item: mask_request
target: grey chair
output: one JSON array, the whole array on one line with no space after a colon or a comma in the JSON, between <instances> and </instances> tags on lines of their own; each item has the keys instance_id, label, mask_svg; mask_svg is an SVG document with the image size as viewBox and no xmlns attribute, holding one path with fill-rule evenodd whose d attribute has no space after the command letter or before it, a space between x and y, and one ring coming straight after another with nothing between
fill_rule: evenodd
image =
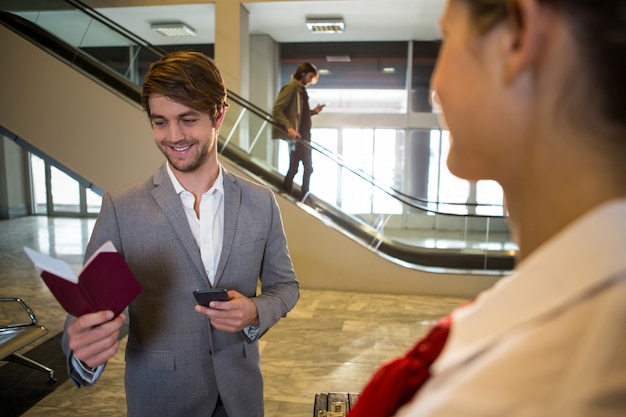
<instances>
[{"instance_id":1,"label":"grey chair","mask_svg":"<svg viewBox=\"0 0 626 417\"><path fill-rule=\"evenodd\" d=\"M50 368L19 353L18 351L33 342L44 336L48 333L48 329L38 323L35 313L23 299L14 297L0 297L0 303L3 313L7 311L15 305L20 307L21 314L25 314L21 310L25 310L29 318L28 322L4 324L0 327L0 360L13 362L47 373L49 377L48 384L52 384L57 381L54 375L54 371Z\"/></svg>"}]
</instances>

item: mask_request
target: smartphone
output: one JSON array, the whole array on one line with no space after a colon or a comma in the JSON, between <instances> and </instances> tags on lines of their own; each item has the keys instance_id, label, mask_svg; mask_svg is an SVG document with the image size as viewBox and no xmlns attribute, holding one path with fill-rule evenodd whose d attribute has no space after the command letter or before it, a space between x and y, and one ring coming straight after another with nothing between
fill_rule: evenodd
<instances>
[{"instance_id":1,"label":"smartphone","mask_svg":"<svg viewBox=\"0 0 626 417\"><path fill-rule=\"evenodd\" d=\"M197 289L192 292L198 304L207 307L211 301L229 301L227 289L219 288L213 289Z\"/></svg>"}]
</instances>

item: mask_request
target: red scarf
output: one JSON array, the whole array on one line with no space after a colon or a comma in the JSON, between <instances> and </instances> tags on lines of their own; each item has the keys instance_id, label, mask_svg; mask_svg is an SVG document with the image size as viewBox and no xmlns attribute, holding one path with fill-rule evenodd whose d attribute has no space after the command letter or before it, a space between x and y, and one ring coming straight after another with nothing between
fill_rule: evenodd
<instances>
[{"instance_id":1,"label":"red scarf","mask_svg":"<svg viewBox=\"0 0 626 417\"><path fill-rule=\"evenodd\" d=\"M400 407L410 401L422 385L430 376L430 366L442 351L446 341L451 323L451 315L443 318L403 357L390 361L377 370L369 382L361 392L355 404L349 413L347 417L389 417L394 415Z\"/></svg>"}]
</instances>

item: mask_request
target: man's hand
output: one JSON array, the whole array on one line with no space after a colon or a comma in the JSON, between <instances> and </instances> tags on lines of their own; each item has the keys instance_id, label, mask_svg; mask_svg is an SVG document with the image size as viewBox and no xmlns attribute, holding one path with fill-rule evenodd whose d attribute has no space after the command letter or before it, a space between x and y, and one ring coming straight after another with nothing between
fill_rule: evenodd
<instances>
[{"instance_id":1,"label":"man's hand","mask_svg":"<svg viewBox=\"0 0 626 417\"><path fill-rule=\"evenodd\" d=\"M289 128L287 132L288 134L289 139L296 139L301 138L301 136L298 131L292 128Z\"/></svg>"},{"instance_id":2,"label":"man's hand","mask_svg":"<svg viewBox=\"0 0 626 417\"><path fill-rule=\"evenodd\" d=\"M313 109L312 113L316 115L320 113L323 110L326 105L327 104L319 104Z\"/></svg>"},{"instance_id":3,"label":"man's hand","mask_svg":"<svg viewBox=\"0 0 626 417\"><path fill-rule=\"evenodd\" d=\"M120 344L119 340L120 330L125 321L126 317L122 314L115 317L113 311L101 311L96 313L86 314L75 319L67 328L67 332L69 340L69 346L76 358L89 367L94 368L103 364L109 359L114 356L118 349Z\"/></svg>"},{"instance_id":4,"label":"man's hand","mask_svg":"<svg viewBox=\"0 0 626 417\"><path fill-rule=\"evenodd\" d=\"M212 301L207 308L196 304L195 310L208 316L213 327L228 332L235 332L240 331L249 326L255 326L259 324L257 307L255 303L247 297L233 290L228 291L230 301Z\"/></svg>"}]
</instances>

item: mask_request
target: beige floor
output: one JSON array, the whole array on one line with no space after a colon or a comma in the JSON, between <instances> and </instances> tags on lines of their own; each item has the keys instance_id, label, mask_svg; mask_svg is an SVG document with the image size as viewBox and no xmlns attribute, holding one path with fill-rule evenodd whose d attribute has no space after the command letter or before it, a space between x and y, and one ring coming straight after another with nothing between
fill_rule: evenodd
<instances>
[{"instance_id":1,"label":"beige floor","mask_svg":"<svg viewBox=\"0 0 626 417\"><path fill-rule=\"evenodd\" d=\"M428 328L432 322L466 300L458 298L423 296L376 295L302 289L300 300L292 312L265 335L261 341L262 355L262 368L265 379L265 404L267 416L312 417L314 393L321 391L359 391L374 371L382 362L404 353ZM93 222L82 219L26 217L0 221L0 296L20 296L27 300L39 316L40 322L50 329L50 337L61 330L65 315L38 276L21 249L25 245L66 260L78 271ZM25 417L52 416L86 416L97 417L126 415L123 382L123 349L108 366L100 381L94 387L76 389L71 382L65 382L26 413Z\"/></svg>"}]
</instances>

